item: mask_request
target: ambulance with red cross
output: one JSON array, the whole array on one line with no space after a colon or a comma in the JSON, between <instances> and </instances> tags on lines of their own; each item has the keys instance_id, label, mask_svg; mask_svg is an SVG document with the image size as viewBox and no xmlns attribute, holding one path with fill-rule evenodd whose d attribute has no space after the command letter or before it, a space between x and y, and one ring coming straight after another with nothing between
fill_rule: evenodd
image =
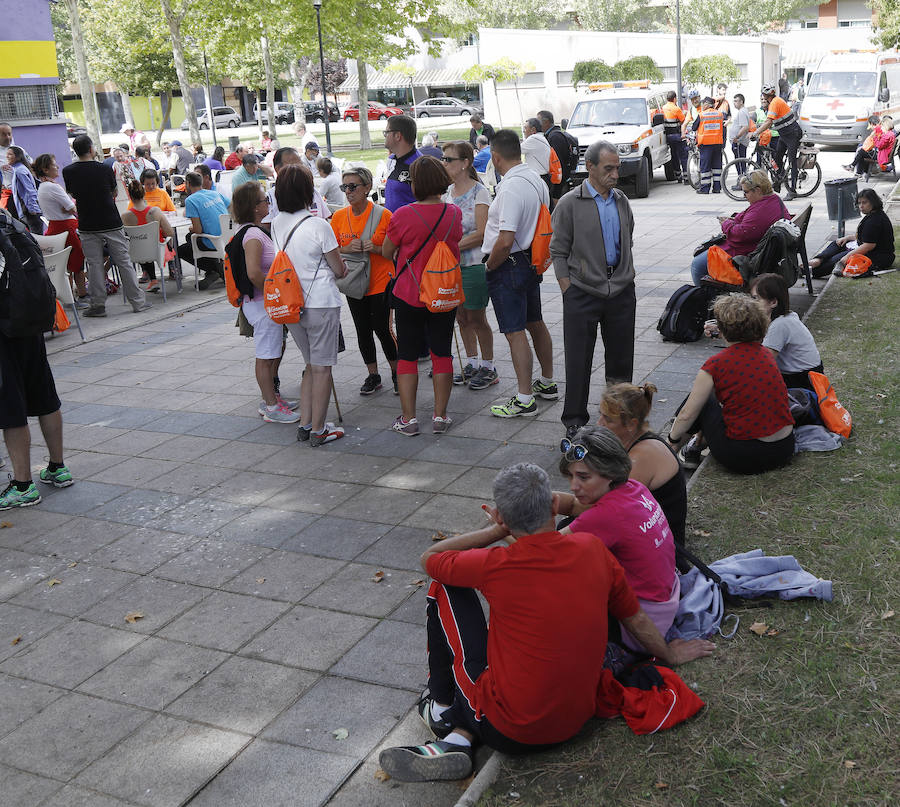
<instances>
[{"instance_id":1,"label":"ambulance with red cross","mask_svg":"<svg viewBox=\"0 0 900 807\"><path fill-rule=\"evenodd\" d=\"M799 118L804 138L820 144L837 145L856 145L862 142L868 134L867 123L869 116L890 114L900 123L900 53L896 49L888 51L866 50L834 50L823 56L814 71L801 106Z\"/></svg>"}]
</instances>

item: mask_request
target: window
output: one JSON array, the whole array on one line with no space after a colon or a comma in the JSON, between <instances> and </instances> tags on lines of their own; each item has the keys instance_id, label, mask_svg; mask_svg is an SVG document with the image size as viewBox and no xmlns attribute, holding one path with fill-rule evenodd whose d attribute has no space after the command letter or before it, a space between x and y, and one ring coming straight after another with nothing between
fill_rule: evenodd
<instances>
[{"instance_id":1,"label":"window","mask_svg":"<svg viewBox=\"0 0 900 807\"><path fill-rule=\"evenodd\" d=\"M50 120L56 117L59 113L56 87L52 85L30 85L16 87L0 88L0 120L12 121L31 120Z\"/></svg>"},{"instance_id":2,"label":"window","mask_svg":"<svg viewBox=\"0 0 900 807\"><path fill-rule=\"evenodd\" d=\"M556 76L557 86L568 86L572 85L573 71L569 70L570 71L557 71Z\"/></svg>"},{"instance_id":3,"label":"window","mask_svg":"<svg viewBox=\"0 0 900 807\"><path fill-rule=\"evenodd\" d=\"M544 82L544 72L528 72L518 80L518 87L521 88L528 87L543 86ZM506 88L515 88L515 82L503 82L498 84L499 87Z\"/></svg>"}]
</instances>

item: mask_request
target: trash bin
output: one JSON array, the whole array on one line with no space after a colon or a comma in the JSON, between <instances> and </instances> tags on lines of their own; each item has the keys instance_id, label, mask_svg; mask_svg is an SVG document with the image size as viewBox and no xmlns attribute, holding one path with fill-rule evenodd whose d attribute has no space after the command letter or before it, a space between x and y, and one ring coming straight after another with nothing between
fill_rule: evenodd
<instances>
[{"instance_id":1,"label":"trash bin","mask_svg":"<svg viewBox=\"0 0 900 807\"><path fill-rule=\"evenodd\" d=\"M234 152L240 144L240 140L239 136L229 135L228 140L229 152ZM854 182L854 188L855 186L855 180Z\"/></svg>"},{"instance_id":2,"label":"trash bin","mask_svg":"<svg viewBox=\"0 0 900 807\"><path fill-rule=\"evenodd\" d=\"M847 219L856 218L860 216L856 201L858 191L856 178L842 178L824 182L825 189L828 219L834 221L842 221Z\"/></svg>"}]
</instances>

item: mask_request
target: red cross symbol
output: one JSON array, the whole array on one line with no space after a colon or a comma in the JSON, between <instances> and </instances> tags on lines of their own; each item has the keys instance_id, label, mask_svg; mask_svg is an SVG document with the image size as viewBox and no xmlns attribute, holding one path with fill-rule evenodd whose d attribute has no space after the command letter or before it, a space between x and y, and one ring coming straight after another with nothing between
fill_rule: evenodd
<instances>
[{"instance_id":1,"label":"red cross symbol","mask_svg":"<svg viewBox=\"0 0 900 807\"><path fill-rule=\"evenodd\" d=\"M839 107L845 105L838 99L836 99L829 104L825 105L833 110L835 110Z\"/></svg>"}]
</instances>

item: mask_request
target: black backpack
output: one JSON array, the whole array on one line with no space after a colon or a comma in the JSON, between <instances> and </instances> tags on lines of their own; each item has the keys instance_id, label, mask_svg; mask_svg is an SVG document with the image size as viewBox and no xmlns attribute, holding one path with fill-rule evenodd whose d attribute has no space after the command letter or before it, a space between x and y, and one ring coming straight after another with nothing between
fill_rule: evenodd
<instances>
[{"instance_id":1,"label":"black backpack","mask_svg":"<svg viewBox=\"0 0 900 807\"><path fill-rule=\"evenodd\" d=\"M254 298L255 288L247 275L245 255L243 245L243 236L250 228L259 225L249 224L237 231L225 247L228 265L225 270L230 269L237 290L250 299ZM240 307L238 303L235 307Z\"/></svg>"},{"instance_id":2,"label":"black backpack","mask_svg":"<svg viewBox=\"0 0 900 807\"><path fill-rule=\"evenodd\" d=\"M704 323L707 319L710 296L709 290L691 285L683 285L671 296L657 324L657 329L661 334L664 341L681 342L690 342L699 340L703 334Z\"/></svg>"},{"instance_id":3,"label":"black backpack","mask_svg":"<svg viewBox=\"0 0 900 807\"><path fill-rule=\"evenodd\" d=\"M578 140L572 135L565 130L561 130L562 135L565 137L568 145L568 158L566 167L570 173L577 169L580 161L579 148Z\"/></svg>"},{"instance_id":4,"label":"black backpack","mask_svg":"<svg viewBox=\"0 0 900 807\"><path fill-rule=\"evenodd\" d=\"M45 269L41 249L25 226L3 212L0 216L0 248L5 262L0 278L0 332L8 338L19 338L52 331L56 313L56 294L55 289Z\"/></svg>"}]
</instances>

